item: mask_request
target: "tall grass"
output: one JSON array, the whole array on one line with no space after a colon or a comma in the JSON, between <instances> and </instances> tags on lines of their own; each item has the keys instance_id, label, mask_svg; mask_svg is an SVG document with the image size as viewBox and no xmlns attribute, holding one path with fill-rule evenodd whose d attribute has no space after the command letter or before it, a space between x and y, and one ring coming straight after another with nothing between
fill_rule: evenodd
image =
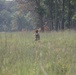
<instances>
[{"instance_id":1,"label":"tall grass","mask_svg":"<svg viewBox=\"0 0 76 75\"><path fill-rule=\"evenodd\" d=\"M0 35L0 75L75 75L76 73L76 32L74 31L67 31L63 32L55 32L45 33L41 33L41 40L39 41L34 41L34 36L32 32L17 32L7 33L1 32Z\"/></svg>"}]
</instances>

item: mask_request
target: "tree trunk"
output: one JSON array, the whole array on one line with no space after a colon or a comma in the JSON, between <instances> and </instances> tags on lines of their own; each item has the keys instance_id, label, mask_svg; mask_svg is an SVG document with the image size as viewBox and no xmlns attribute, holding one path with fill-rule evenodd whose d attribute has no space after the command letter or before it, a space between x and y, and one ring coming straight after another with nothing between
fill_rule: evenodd
<instances>
[{"instance_id":1,"label":"tree trunk","mask_svg":"<svg viewBox=\"0 0 76 75\"><path fill-rule=\"evenodd\" d=\"M55 30L58 31L58 2L59 1L55 0Z\"/></svg>"},{"instance_id":2,"label":"tree trunk","mask_svg":"<svg viewBox=\"0 0 76 75\"><path fill-rule=\"evenodd\" d=\"M70 4L70 0L68 0L68 26L67 24L68 29L70 29L70 25L71 17L71 11Z\"/></svg>"},{"instance_id":3,"label":"tree trunk","mask_svg":"<svg viewBox=\"0 0 76 75\"><path fill-rule=\"evenodd\" d=\"M52 12L53 8L52 10L53 2L53 0L49 0L49 6L48 4L49 8L49 11L50 15L49 13L50 17L49 16L50 23L50 30L53 30L53 16Z\"/></svg>"},{"instance_id":4,"label":"tree trunk","mask_svg":"<svg viewBox=\"0 0 76 75\"><path fill-rule=\"evenodd\" d=\"M43 15L39 14L39 23L40 21L39 26L40 27L42 32L44 32L44 28L43 21Z\"/></svg>"},{"instance_id":5,"label":"tree trunk","mask_svg":"<svg viewBox=\"0 0 76 75\"><path fill-rule=\"evenodd\" d=\"M16 22L17 20L18 31L22 31L22 22L20 18L20 16L17 16Z\"/></svg>"},{"instance_id":6,"label":"tree trunk","mask_svg":"<svg viewBox=\"0 0 76 75\"><path fill-rule=\"evenodd\" d=\"M64 30L64 13L65 5L64 7L65 3L64 5L65 1L66 0L62 0L62 22L61 29Z\"/></svg>"},{"instance_id":7,"label":"tree trunk","mask_svg":"<svg viewBox=\"0 0 76 75\"><path fill-rule=\"evenodd\" d=\"M40 13L37 12L39 19L39 27L40 27L42 32L44 32L44 28L43 21L43 15L44 14ZM37 6L37 8L40 8L41 7L40 2L40 0L35 0L35 2Z\"/></svg>"}]
</instances>

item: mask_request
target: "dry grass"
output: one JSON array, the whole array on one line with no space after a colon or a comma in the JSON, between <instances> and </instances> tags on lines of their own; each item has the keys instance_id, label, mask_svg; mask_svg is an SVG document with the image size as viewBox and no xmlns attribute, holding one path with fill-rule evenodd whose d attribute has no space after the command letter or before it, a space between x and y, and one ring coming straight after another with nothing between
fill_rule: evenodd
<instances>
[{"instance_id":1,"label":"dry grass","mask_svg":"<svg viewBox=\"0 0 76 75\"><path fill-rule=\"evenodd\" d=\"M45 33L41 33L41 40L36 42L35 40L34 42L34 37L33 33L29 32L26 33L24 32L5 33L0 33L0 75L75 75L76 73L76 32L74 31L66 31L64 32L57 32Z\"/></svg>"}]
</instances>

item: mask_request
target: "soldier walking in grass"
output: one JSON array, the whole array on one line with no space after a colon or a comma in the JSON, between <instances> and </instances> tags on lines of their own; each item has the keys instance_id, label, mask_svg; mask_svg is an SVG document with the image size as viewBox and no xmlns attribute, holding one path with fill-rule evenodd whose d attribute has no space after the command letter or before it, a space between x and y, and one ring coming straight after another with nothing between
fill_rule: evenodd
<instances>
[{"instance_id":1,"label":"soldier walking in grass","mask_svg":"<svg viewBox=\"0 0 76 75\"><path fill-rule=\"evenodd\" d=\"M35 41L41 40L40 39L40 35L38 29L35 31Z\"/></svg>"}]
</instances>

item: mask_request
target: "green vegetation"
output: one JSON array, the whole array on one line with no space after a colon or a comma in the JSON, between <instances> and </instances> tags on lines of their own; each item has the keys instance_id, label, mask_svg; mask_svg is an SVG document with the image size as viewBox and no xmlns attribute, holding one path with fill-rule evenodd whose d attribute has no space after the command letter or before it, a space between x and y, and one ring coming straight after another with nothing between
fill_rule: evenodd
<instances>
[{"instance_id":1,"label":"green vegetation","mask_svg":"<svg viewBox=\"0 0 76 75\"><path fill-rule=\"evenodd\" d=\"M59 30L72 29L76 30L76 0L67 0L69 1L65 0L11 0L13 1L5 0L0 0L0 32L5 31L7 32L14 31L32 30L36 28L41 28L42 31L44 31L44 26L48 26L50 31L54 30L58 31Z\"/></svg>"},{"instance_id":2,"label":"green vegetation","mask_svg":"<svg viewBox=\"0 0 76 75\"><path fill-rule=\"evenodd\" d=\"M15 32L9 33L1 32L0 35L0 75L75 75L76 73L76 32L74 31L67 31L63 32L57 32L45 33L41 33L41 40L39 41L34 41L34 36L32 32Z\"/></svg>"}]
</instances>

